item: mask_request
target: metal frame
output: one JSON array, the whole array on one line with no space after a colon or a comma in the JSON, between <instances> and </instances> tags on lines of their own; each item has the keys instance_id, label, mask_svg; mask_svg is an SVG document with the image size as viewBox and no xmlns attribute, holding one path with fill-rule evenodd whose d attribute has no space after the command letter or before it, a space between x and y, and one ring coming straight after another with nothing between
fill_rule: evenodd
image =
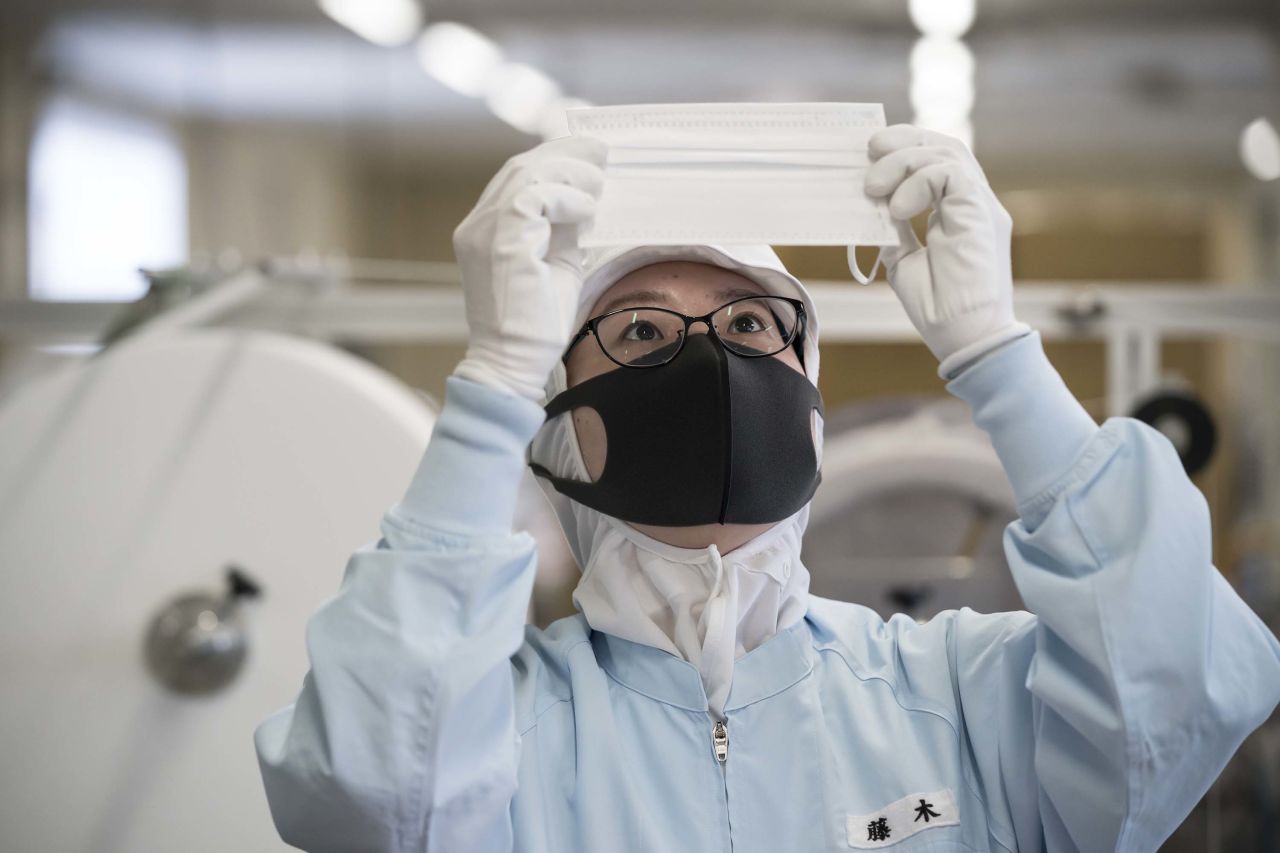
<instances>
[{"instance_id":1,"label":"metal frame","mask_svg":"<svg viewBox=\"0 0 1280 853\"><path fill-rule=\"evenodd\" d=\"M348 343L463 343L467 336L465 309L455 264L382 261L305 262L291 259L273 259L251 268L207 277L213 282L188 300L139 324L130 336L160 334L179 328L215 324L272 329L324 340ZM1162 341L1233 337L1280 343L1280 291L1215 283L1019 282L1014 297L1016 315L1048 340L1103 340L1107 347L1108 413L1126 413L1135 399L1160 383L1160 349ZM919 339L895 294L886 286L859 287L849 282L806 281L817 310L822 340L827 344L913 342ZM125 313L138 310L138 303L66 303L0 301L0 339L30 343L92 342Z\"/></svg>"}]
</instances>

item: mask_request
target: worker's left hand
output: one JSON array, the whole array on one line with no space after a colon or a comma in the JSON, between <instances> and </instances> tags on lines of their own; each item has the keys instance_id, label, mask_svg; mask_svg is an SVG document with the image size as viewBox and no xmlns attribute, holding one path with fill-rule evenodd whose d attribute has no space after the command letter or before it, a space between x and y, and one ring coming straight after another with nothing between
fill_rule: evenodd
<instances>
[{"instance_id":1,"label":"worker's left hand","mask_svg":"<svg viewBox=\"0 0 1280 853\"><path fill-rule=\"evenodd\" d=\"M881 250L888 279L927 346L942 363L939 372L945 377L992 349L1029 331L1029 327L1014 320L1010 255L1011 218L994 195L976 159L960 139L902 123L880 130L869 138L870 167L864 180L867 194L885 198L900 235L901 245ZM931 207L924 246L911 228L910 219Z\"/></svg>"}]
</instances>

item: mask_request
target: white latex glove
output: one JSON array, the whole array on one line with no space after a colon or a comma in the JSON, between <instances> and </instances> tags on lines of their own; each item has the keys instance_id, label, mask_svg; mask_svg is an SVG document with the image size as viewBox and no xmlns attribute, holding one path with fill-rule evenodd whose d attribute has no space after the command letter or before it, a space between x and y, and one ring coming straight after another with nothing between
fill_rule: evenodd
<instances>
[{"instance_id":1,"label":"white latex glove","mask_svg":"<svg viewBox=\"0 0 1280 853\"><path fill-rule=\"evenodd\" d=\"M568 137L545 142L508 160L486 187L475 207L453 232L454 252L461 271L470 336L465 355L453 374L542 403L546 381L572 335L582 278L582 253L577 244L578 225L593 217L603 185L607 146L595 138Z\"/></svg>"},{"instance_id":2,"label":"white latex glove","mask_svg":"<svg viewBox=\"0 0 1280 853\"><path fill-rule=\"evenodd\" d=\"M870 167L865 178L866 193L874 197L889 197L889 211L899 230L901 245L881 250L888 280L929 349L940 360L939 375L948 377L987 352L1030 331L1030 327L1016 321L1013 313L1010 256L1011 217L995 197L976 159L960 139L902 123L880 130L869 138ZM913 232L909 219L931 207L924 247Z\"/></svg>"}]
</instances>

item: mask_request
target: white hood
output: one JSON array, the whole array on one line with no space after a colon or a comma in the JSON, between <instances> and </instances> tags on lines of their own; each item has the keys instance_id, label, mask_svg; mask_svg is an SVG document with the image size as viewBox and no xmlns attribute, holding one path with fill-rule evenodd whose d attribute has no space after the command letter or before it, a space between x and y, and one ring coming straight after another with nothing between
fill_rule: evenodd
<instances>
[{"instance_id":1,"label":"white hood","mask_svg":"<svg viewBox=\"0 0 1280 853\"><path fill-rule=\"evenodd\" d=\"M801 539L809 514L808 506L724 556L716 548L686 549L659 542L619 520L572 501L539 477L538 482L554 508L583 575L572 597L592 629L665 650L688 661L699 669L712 712L720 718L729 695L734 661L805 616L810 575L800 561ZM819 366L817 317L809 294L768 246L642 246L599 249L586 252L583 286L574 328L582 326L600 295L626 273L662 261L695 261L730 269L758 283L770 293L801 299L809 319L803 349L806 375L816 386ZM532 441L531 456L557 475L589 481L570 414L550 420ZM558 363L547 384L548 401L566 389L565 367ZM821 425L819 421L817 453L821 463Z\"/></svg>"}]
</instances>

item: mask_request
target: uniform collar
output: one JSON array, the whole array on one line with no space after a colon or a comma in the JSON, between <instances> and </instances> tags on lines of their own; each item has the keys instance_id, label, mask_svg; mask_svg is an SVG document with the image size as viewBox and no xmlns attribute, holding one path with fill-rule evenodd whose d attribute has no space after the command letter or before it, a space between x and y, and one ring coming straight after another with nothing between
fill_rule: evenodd
<instances>
[{"instance_id":1,"label":"uniform collar","mask_svg":"<svg viewBox=\"0 0 1280 853\"><path fill-rule=\"evenodd\" d=\"M607 633L592 630L591 640L597 661L611 677L625 687L655 700L691 711L704 712L708 711L708 701L698 669L687 661L661 649L629 641ZM734 663L732 687L724 708L727 713L775 695L806 677L813 668L812 636L806 620L802 620L773 636Z\"/></svg>"}]
</instances>

